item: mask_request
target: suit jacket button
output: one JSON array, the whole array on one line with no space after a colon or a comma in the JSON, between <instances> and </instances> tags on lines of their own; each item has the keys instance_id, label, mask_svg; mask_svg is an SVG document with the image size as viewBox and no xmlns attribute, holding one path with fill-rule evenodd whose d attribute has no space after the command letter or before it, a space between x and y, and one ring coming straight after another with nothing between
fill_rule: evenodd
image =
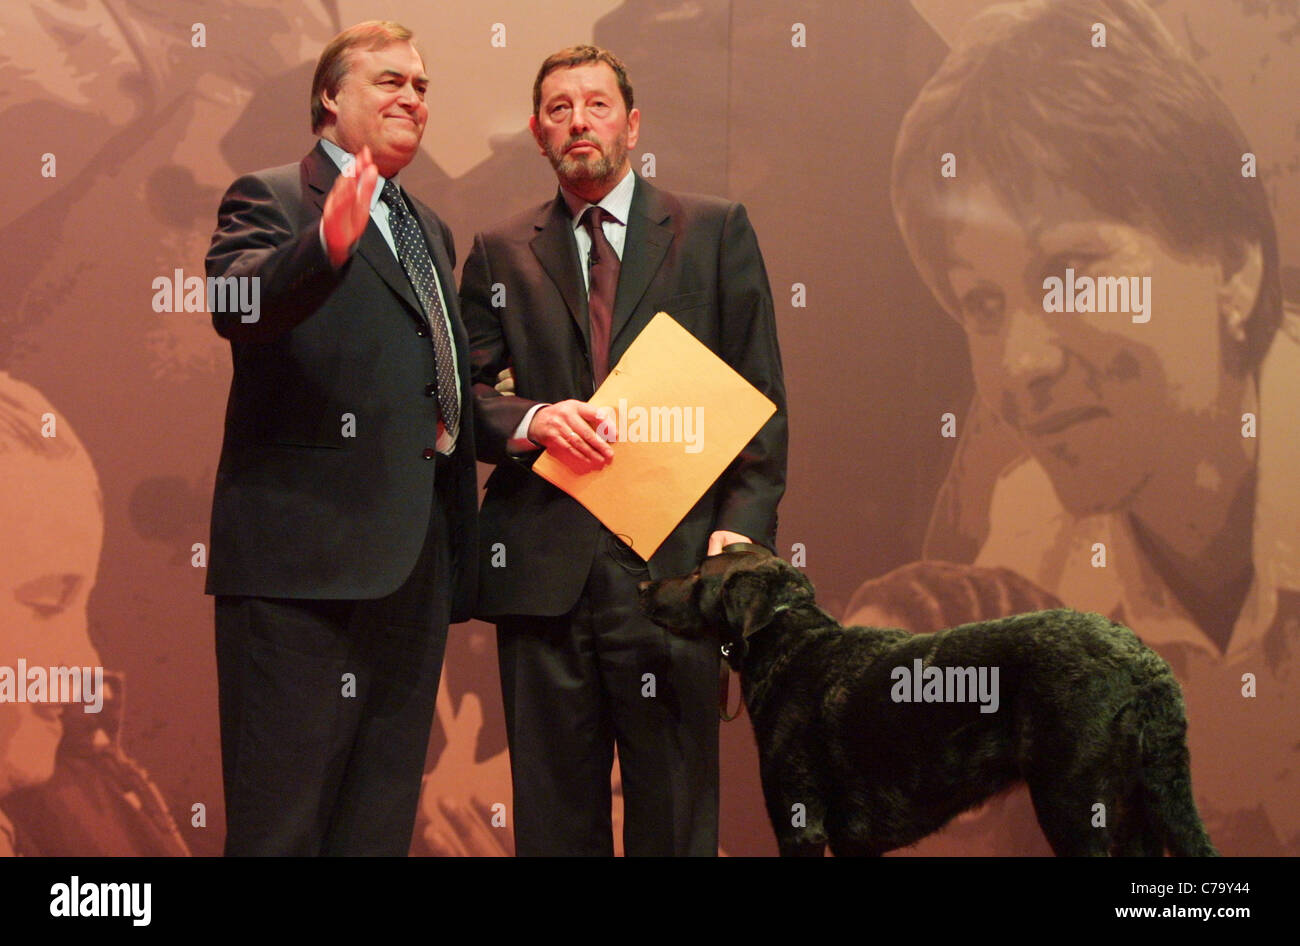
<instances>
[{"instance_id":1,"label":"suit jacket button","mask_svg":"<svg viewBox=\"0 0 1300 946\"><path fill-rule=\"evenodd\" d=\"M423 452L422 457L427 460L434 460L437 454L435 448L426 448Z\"/></svg>"},{"instance_id":2,"label":"suit jacket button","mask_svg":"<svg viewBox=\"0 0 1300 946\"><path fill-rule=\"evenodd\" d=\"M419 326L416 330L416 334L420 337L425 337L428 333L427 329L423 326Z\"/></svg>"},{"instance_id":3,"label":"suit jacket button","mask_svg":"<svg viewBox=\"0 0 1300 946\"><path fill-rule=\"evenodd\" d=\"M437 389L436 382L430 382L425 386L424 392L426 396L433 397L437 395Z\"/></svg>"}]
</instances>

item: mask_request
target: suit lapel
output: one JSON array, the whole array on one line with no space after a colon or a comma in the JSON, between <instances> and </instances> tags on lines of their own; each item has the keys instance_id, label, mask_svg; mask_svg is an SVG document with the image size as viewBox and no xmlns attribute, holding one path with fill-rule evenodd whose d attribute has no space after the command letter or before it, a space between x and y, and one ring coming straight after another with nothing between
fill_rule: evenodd
<instances>
[{"instance_id":1,"label":"suit lapel","mask_svg":"<svg viewBox=\"0 0 1300 946\"><path fill-rule=\"evenodd\" d=\"M369 222L357 247L357 253L362 256L401 299L406 302L411 315L419 324L425 321L424 310L407 275L372 218Z\"/></svg>"},{"instance_id":2,"label":"suit lapel","mask_svg":"<svg viewBox=\"0 0 1300 946\"><path fill-rule=\"evenodd\" d=\"M588 350L590 346L587 304L584 283L572 230L572 220L562 196L558 192L555 201L542 210L534 224L538 232L530 244L534 254L563 297L572 318L577 326Z\"/></svg>"},{"instance_id":3,"label":"suit lapel","mask_svg":"<svg viewBox=\"0 0 1300 946\"><path fill-rule=\"evenodd\" d=\"M326 197L339 173L338 169L319 142L304 158L301 163L303 178L311 190L311 199L316 207L323 210Z\"/></svg>"},{"instance_id":4,"label":"suit lapel","mask_svg":"<svg viewBox=\"0 0 1300 946\"><path fill-rule=\"evenodd\" d=\"M653 187L637 176L629 216L611 329L611 349L644 295L651 281L663 262L674 235L671 227L666 225L671 215L667 206Z\"/></svg>"},{"instance_id":5,"label":"suit lapel","mask_svg":"<svg viewBox=\"0 0 1300 946\"><path fill-rule=\"evenodd\" d=\"M655 189L638 177L630 210L611 329L611 351L621 330L625 328L663 262L674 236L670 221L671 211ZM538 232L530 243L534 254L561 294L589 352L590 343L588 305L574 237L572 219L562 196L557 193L555 200L541 211L534 225Z\"/></svg>"},{"instance_id":6,"label":"suit lapel","mask_svg":"<svg viewBox=\"0 0 1300 946\"><path fill-rule=\"evenodd\" d=\"M376 271L389 286L407 305L413 318L418 322L424 322L425 318L422 307L408 277L372 219L368 225L358 245L357 251Z\"/></svg>"}]
</instances>

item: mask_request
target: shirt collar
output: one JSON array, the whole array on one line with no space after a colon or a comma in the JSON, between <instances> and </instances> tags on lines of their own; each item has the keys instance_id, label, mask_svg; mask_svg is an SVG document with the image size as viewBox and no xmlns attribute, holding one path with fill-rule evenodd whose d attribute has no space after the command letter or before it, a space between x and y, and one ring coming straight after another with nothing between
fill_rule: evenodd
<instances>
[{"instance_id":1,"label":"shirt collar","mask_svg":"<svg viewBox=\"0 0 1300 946\"><path fill-rule=\"evenodd\" d=\"M351 154L333 142L321 137L320 143L326 153L333 161L340 171L343 171L346 165L352 163L354 159ZM373 212L376 206L380 202L386 178L381 175L378 179L371 200L371 211ZM393 183L398 183L395 175Z\"/></svg>"},{"instance_id":2,"label":"shirt collar","mask_svg":"<svg viewBox=\"0 0 1300 946\"><path fill-rule=\"evenodd\" d=\"M636 175L629 169L620 182L596 204L614 216L619 223L626 225L628 221L635 187ZM582 215L591 204L561 186L561 193L572 215L574 229L580 228Z\"/></svg>"}]
</instances>

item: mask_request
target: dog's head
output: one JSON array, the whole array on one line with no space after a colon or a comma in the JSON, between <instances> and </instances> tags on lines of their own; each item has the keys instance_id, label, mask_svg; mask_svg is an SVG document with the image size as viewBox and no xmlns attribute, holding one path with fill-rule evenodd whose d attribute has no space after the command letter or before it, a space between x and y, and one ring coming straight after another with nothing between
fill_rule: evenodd
<instances>
[{"instance_id":1,"label":"dog's head","mask_svg":"<svg viewBox=\"0 0 1300 946\"><path fill-rule=\"evenodd\" d=\"M760 546L728 545L721 554L709 557L691 574L678 578L644 582L639 585L640 608L652 621L684 637L695 638L709 632L718 633L724 654L733 668L738 669L747 651L747 639L768 626L778 614L795 606L814 601L812 584L800 571Z\"/></svg>"}]
</instances>

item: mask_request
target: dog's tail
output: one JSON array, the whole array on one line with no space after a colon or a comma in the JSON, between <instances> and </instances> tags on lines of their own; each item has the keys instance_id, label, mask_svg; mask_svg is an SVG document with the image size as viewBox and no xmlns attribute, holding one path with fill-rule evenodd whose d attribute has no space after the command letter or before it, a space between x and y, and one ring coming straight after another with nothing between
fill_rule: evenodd
<instances>
[{"instance_id":1,"label":"dog's tail","mask_svg":"<svg viewBox=\"0 0 1300 946\"><path fill-rule=\"evenodd\" d=\"M1218 856L1196 808L1191 782L1189 753L1186 742L1186 718L1181 690L1166 663L1154 652L1146 651L1147 660L1159 662L1159 670L1151 675L1138 693L1137 709L1140 722L1141 786L1144 816L1153 833L1162 837L1172 856Z\"/></svg>"}]
</instances>

